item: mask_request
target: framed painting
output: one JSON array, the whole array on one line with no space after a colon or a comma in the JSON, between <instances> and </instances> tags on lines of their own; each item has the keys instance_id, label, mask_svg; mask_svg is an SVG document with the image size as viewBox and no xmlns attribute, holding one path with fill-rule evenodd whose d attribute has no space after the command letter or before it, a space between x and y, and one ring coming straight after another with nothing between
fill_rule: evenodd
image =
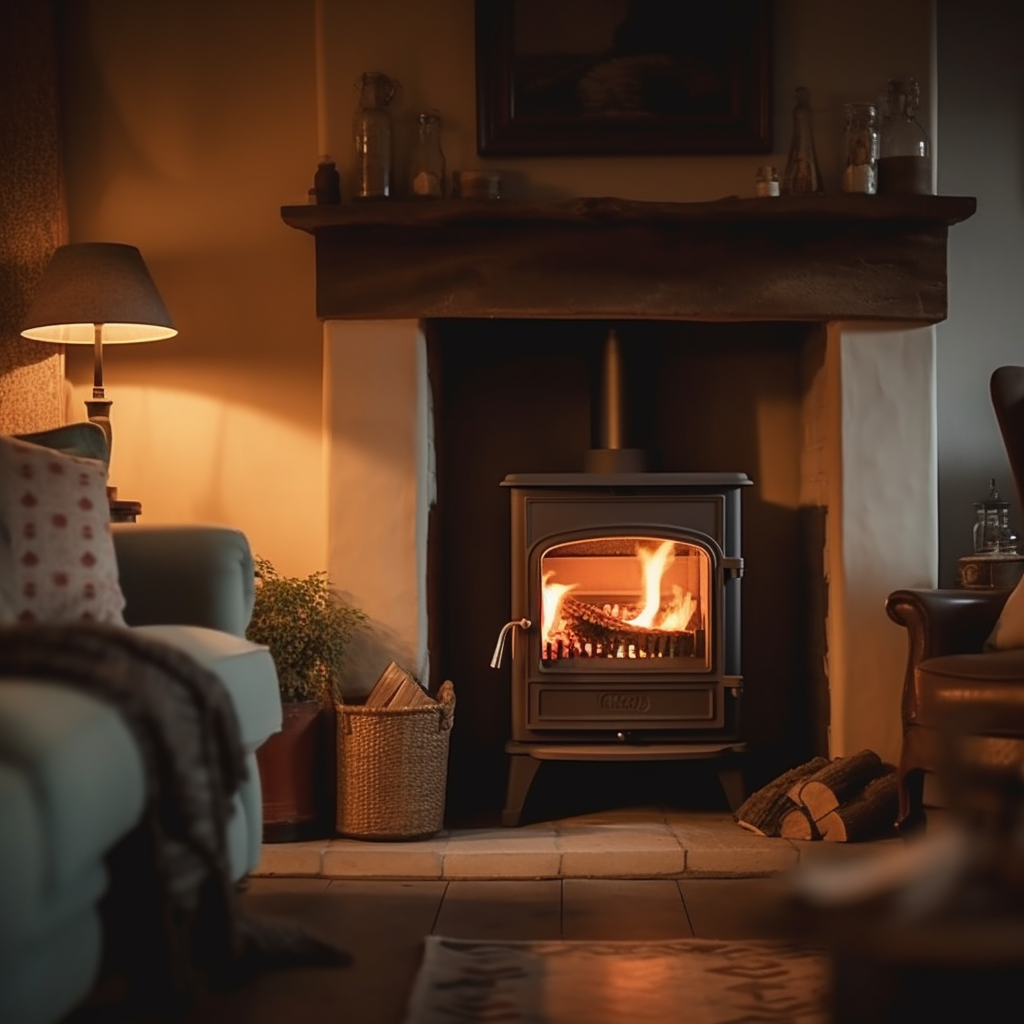
<instances>
[{"instance_id":1,"label":"framed painting","mask_svg":"<svg viewBox=\"0 0 1024 1024\"><path fill-rule=\"evenodd\" d=\"M478 153L482 156L663 154L734 154L770 152L772 0L475 0Z\"/></svg>"}]
</instances>

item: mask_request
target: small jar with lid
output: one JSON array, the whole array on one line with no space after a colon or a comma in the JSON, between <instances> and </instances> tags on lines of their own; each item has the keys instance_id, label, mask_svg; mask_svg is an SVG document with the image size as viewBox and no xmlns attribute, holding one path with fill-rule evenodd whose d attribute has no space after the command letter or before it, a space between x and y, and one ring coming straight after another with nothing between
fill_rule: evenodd
<instances>
[{"instance_id":1,"label":"small jar with lid","mask_svg":"<svg viewBox=\"0 0 1024 1024\"><path fill-rule=\"evenodd\" d=\"M778 175L776 168L770 165L763 165L757 168L755 179L755 196L760 197L772 197L780 195L780 187Z\"/></svg>"},{"instance_id":2,"label":"small jar with lid","mask_svg":"<svg viewBox=\"0 0 1024 1024\"><path fill-rule=\"evenodd\" d=\"M340 176L333 158L329 155L322 155L314 175L313 196L314 202L318 204L336 204L341 202Z\"/></svg>"},{"instance_id":3,"label":"small jar with lid","mask_svg":"<svg viewBox=\"0 0 1024 1024\"><path fill-rule=\"evenodd\" d=\"M410 169L410 186L413 198L430 199L443 198L446 178L446 168L445 159L440 142L440 115L434 111L420 113L418 120L418 135Z\"/></svg>"},{"instance_id":4,"label":"small jar with lid","mask_svg":"<svg viewBox=\"0 0 1024 1024\"><path fill-rule=\"evenodd\" d=\"M845 137L845 163L842 182L843 192L875 194L877 190L877 165L880 141L876 105L869 103L849 103L844 106L846 120Z\"/></svg>"}]
</instances>

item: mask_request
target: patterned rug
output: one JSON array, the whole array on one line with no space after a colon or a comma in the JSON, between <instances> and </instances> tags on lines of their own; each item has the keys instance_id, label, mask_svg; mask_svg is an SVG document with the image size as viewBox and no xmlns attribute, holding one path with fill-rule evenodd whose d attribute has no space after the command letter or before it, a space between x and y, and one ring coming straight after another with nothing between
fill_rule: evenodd
<instances>
[{"instance_id":1,"label":"patterned rug","mask_svg":"<svg viewBox=\"0 0 1024 1024\"><path fill-rule=\"evenodd\" d=\"M736 1024L744 1021L825 1024L830 1018L828 1003L829 970L827 957L777 942L698 940L578 942L568 941L505 942L458 940L433 935L426 940L423 961L412 991L404 1024L636 1024L684 1021L688 1024Z\"/></svg>"}]
</instances>

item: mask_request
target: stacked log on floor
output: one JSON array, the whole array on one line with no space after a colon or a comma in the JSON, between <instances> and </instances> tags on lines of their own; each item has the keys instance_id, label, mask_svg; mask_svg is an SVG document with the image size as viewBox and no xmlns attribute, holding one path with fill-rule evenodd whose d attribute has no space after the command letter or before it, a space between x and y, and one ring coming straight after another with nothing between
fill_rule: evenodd
<instances>
[{"instance_id":1,"label":"stacked log on floor","mask_svg":"<svg viewBox=\"0 0 1024 1024\"><path fill-rule=\"evenodd\" d=\"M754 793L736 810L734 817L740 826L758 835L777 837L781 834L782 823L786 816L795 810L797 806L790 795L792 789L827 765L829 761L824 757L816 757L810 761L791 769Z\"/></svg>"},{"instance_id":2,"label":"stacked log on floor","mask_svg":"<svg viewBox=\"0 0 1024 1024\"><path fill-rule=\"evenodd\" d=\"M756 834L794 839L856 842L893 835L898 808L895 766L882 761L874 751L865 750L856 754L830 759L819 757L788 771L752 795L735 813L737 823Z\"/></svg>"}]
</instances>

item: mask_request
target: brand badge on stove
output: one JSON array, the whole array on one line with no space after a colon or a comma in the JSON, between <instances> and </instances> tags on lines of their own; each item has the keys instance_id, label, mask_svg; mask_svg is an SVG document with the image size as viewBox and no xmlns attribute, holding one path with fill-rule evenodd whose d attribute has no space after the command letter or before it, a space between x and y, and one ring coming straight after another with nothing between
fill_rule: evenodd
<instances>
[{"instance_id":1,"label":"brand badge on stove","mask_svg":"<svg viewBox=\"0 0 1024 1024\"><path fill-rule=\"evenodd\" d=\"M598 703L601 709L619 712L639 712L648 711L651 706L650 697L646 694L631 692L606 692L599 695Z\"/></svg>"}]
</instances>

